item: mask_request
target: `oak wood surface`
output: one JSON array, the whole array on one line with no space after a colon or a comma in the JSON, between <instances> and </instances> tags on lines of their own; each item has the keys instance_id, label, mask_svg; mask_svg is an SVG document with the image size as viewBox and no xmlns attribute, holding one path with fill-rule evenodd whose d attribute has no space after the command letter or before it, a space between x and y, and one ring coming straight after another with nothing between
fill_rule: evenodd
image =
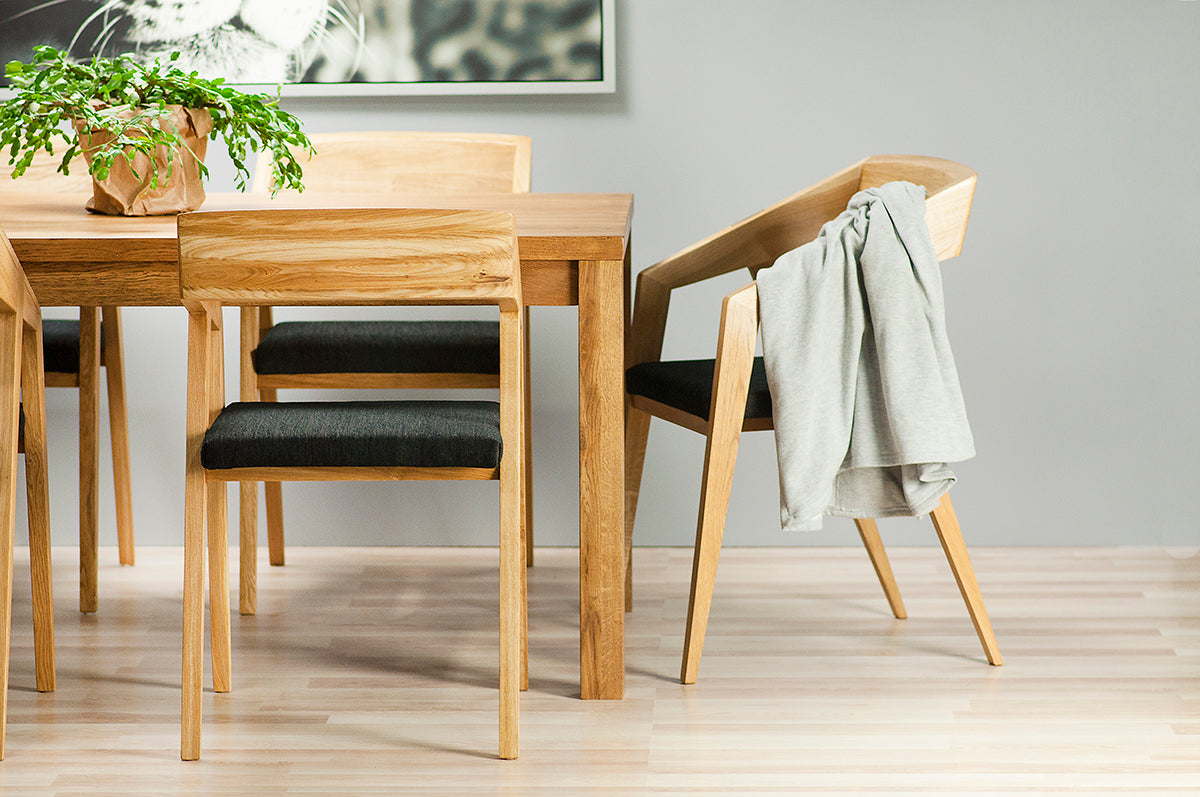
<instances>
[{"instance_id":1,"label":"oak wood surface","mask_svg":"<svg viewBox=\"0 0 1200 797\"><path fill-rule=\"evenodd\" d=\"M469 210L383 209L297 209L188 213L178 217L182 291L186 297L245 305L366 304L501 304L520 294L511 287L518 271L506 256L514 252L513 216L507 212Z\"/></svg>"},{"instance_id":2,"label":"oak wood surface","mask_svg":"<svg viewBox=\"0 0 1200 797\"><path fill-rule=\"evenodd\" d=\"M102 217L87 213L70 194L0 194L0 226L4 227L42 305L161 305L178 303L177 247L174 217ZM484 209L515 213L522 263L544 263L552 276L570 261L589 260L618 261L623 257L632 214L632 197L627 194L453 194L431 195L377 194L317 194L306 192L297 196L280 196L273 200L253 195L209 193L203 211L279 208L315 208L427 207L453 209ZM537 297L539 277L550 276L523 267L523 276L534 292L526 302L570 304L568 296Z\"/></svg>"},{"instance_id":3,"label":"oak wood surface","mask_svg":"<svg viewBox=\"0 0 1200 797\"><path fill-rule=\"evenodd\" d=\"M625 550L624 545L624 345L627 320L623 299L623 261L607 262L580 262L579 293L580 386L579 401L580 446L580 656L582 673L581 693L584 699L621 699L624 695L623 639Z\"/></svg>"},{"instance_id":4,"label":"oak wood surface","mask_svg":"<svg viewBox=\"0 0 1200 797\"><path fill-rule=\"evenodd\" d=\"M92 613L98 611L98 591L97 558L99 517L100 349L101 314L99 306L80 306L79 369L79 539L80 551L79 608L81 612Z\"/></svg>"},{"instance_id":5,"label":"oak wood surface","mask_svg":"<svg viewBox=\"0 0 1200 797\"><path fill-rule=\"evenodd\" d=\"M723 302L714 371L713 390L709 414L711 421L707 435L697 523L696 538L680 679L685 684L695 683L712 597L748 391L758 327L757 290L752 284L727 296Z\"/></svg>"},{"instance_id":6,"label":"oak wood surface","mask_svg":"<svg viewBox=\"0 0 1200 797\"><path fill-rule=\"evenodd\" d=\"M185 214L178 219L180 281L183 301L189 312L187 462L185 509L185 607L180 758L195 761L201 754L201 704L197 657L202 629L202 530L207 530L214 692L232 689L226 493L224 482L283 481L297 471L302 480L325 477L375 479L414 474L419 468L265 468L203 469L199 454L206 432L225 408L222 305L481 304L496 306L500 315L500 430L503 443L500 468L429 468L429 477L500 478L499 545L500 554L499 757L513 760L519 753L519 692L528 683L525 656L524 522L523 487L526 419L524 318L514 217L498 211L394 209L252 211ZM252 313L242 315L242 327L262 321Z\"/></svg>"},{"instance_id":7,"label":"oak wood surface","mask_svg":"<svg viewBox=\"0 0 1200 797\"><path fill-rule=\"evenodd\" d=\"M305 191L348 193L367 191L424 193L473 192L526 192L530 190L532 143L530 137L504 134L407 131L370 131L309 134L316 153L311 159L301 148L292 147L303 168ZM261 153L256 168L252 190L262 192L271 189L271 153Z\"/></svg>"},{"instance_id":8,"label":"oak wood surface","mask_svg":"<svg viewBox=\"0 0 1200 797\"><path fill-rule=\"evenodd\" d=\"M630 365L660 360L671 290L746 267L752 276L786 252L815 238L824 224L838 216L856 192L901 179L926 187L926 220L939 261L960 253L977 178L974 171L955 162L919 156L872 156L644 270L640 275L627 350ZM727 508L729 483L736 458L738 436L743 428L748 383L758 325L756 284L752 284L727 296L723 306L710 413L708 421L636 395L629 398L628 479L640 479L649 425L645 416L652 415L707 435L692 584L681 673L684 684L696 681ZM948 495L931 516L990 664L1002 663ZM884 548L872 519L861 519L858 529L894 615L903 619L905 612ZM639 484L625 486L626 551L632 550ZM626 572L626 609L632 610L632 577ZM764 429L774 426L769 418L752 425Z\"/></svg>"},{"instance_id":9,"label":"oak wood surface","mask_svg":"<svg viewBox=\"0 0 1200 797\"><path fill-rule=\"evenodd\" d=\"M107 306L101 310L101 327L105 343L103 356L108 402L115 499L116 521L121 564L135 565L134 530L132 504L131 466L128 426L128 410L126 397L121 316L119 307Z\"/></svg>"},{"instance_id":10,"label":"oak wood surface","mask_svg":"<svg viewBox=\"0 0 1200 797\"><path fill-rule=\"evenodd\" d=\"M4 759L12 625L12 602L18 458L22 450L25 454L35 665L35 682L37 691L53 691L56 685L50 546L47 441L41 311L4 232L0 227L0 615L0 759Z\"/></svg>"}]
</instances>

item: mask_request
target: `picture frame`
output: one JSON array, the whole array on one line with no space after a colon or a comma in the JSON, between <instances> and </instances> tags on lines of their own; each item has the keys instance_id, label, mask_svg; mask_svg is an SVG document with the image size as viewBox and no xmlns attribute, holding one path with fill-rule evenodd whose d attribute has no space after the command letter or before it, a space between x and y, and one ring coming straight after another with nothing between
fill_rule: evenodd
<instances>
[{"instance_id":1,"label":"picture frame","mask_svg":"<svg viewBox=\"0 0 1200 797\"><path fill-rule=\"evenodd\" d=\"M69 51L76 58L132 52L147 60L180 49L180 66L208 77L222 77L243 91L280 92L283 97L357 96L406 96L611 93L616 90L615 0L291 0L283 6L272 0L245 0L237 17L213 23L213 5L203 0L178 0L174 3L90 0L0 0L0 62L30 59L34 45L45 44ZM188 16L196 17L195 27L187 28Z\"/></svg>"}]
</instances>

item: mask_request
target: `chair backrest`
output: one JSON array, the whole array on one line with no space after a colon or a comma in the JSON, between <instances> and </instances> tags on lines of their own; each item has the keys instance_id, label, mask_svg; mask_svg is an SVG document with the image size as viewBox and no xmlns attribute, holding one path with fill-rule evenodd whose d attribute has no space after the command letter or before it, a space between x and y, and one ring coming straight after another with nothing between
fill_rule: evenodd
<instances>
[{"instance_id":1,"label":"chair backrest","mask_svg":"<svg viewBox=\"0 0 1200 797\"><path fill-rule=\"evenodd\" d=\"M977 173L963 165L947 160L920 156L882 155L871 157L787 198L645 270L642 274L665 286L677 287L743 268L754 274L761 268L771 265L779 256L816 238L823 224L839 215L858 191L896 180L905 180L927 187L926 219L940 260L957 255L961 249Z\"/></svg>"},{"instance_id":2,"label":"chair backrest","mask_svg":"<svg viewBox=\"0 0 1200 797\"><path fill-rule=\"evenodd\" d=\"M327 304L492 304L509 311L520 306L520 286L514 216L498 211L385 208L381 209L292 209L186 213L178 218L180 279L184 304L212 301L239 306Z\"/></svg>"},{"instance_id":3,"label":"chair backrest","mask_svg":"<svg viewBox=\"0 0 1200 797\"><path fill-rule=\"evenodd\" d=\"M24 290L25 278L15 253L5 232L0 227L0 314L7 315L11 313L20 314L25 295Z\"/></svg>"},{"instance_id":4,"label":"chair backrest","mask_svg":"<svg viewBox=\"0 0 1200 797\"><path fill-rule=\"evenodd\" d=\"M35 155L30 166L22 176L12 180L12 167L6 162L0 162L0 192L21 191L29 192L80 193L91 193L93 182L86 163L82 155L77 156L70 164L70 175L63 175L57 171L62 159L61 153L52 155L44 152L40 152Z\"/></svg>"},{"instance_id":5,"label":"chair backrest","mask_svg":"<svg viewBox=\"0 0 1200 797\"><path fill-rule=\"evenodd\" d=\"M373 132L314 134L309 136L317 153L308 160L302 150L294 149L303 167L303 183L306 189L323 192L494 193L525 192L530 190L531 140L523 135L383 131ZM271 186L270 153L262 153L258 160L253 186L255 191L267 191Z\"/></svg>"},{"instance_id":6,"label":"chair backrest","mask_svg":"<svg viewBox=\"0 0 1200 797\"><path fill-rule=\"evenodd\" d=\"M778 257L816 238L822 226L843 212L855 192L902 179L926 187L926 220L939 261L958 255L961 249L976 181L976 173L967 167L948 160L920 156L882 155L869 157L643 270L638 276L629 344L629 365L660 359L671 290L745 268L753 275L774 263Z\"/></svg>"}]
</instances>

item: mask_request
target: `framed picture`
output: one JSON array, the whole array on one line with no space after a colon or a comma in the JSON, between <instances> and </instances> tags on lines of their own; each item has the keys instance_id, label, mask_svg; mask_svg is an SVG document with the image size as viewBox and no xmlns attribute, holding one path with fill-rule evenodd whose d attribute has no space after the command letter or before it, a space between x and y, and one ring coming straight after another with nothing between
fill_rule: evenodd
<instances>
[{"instance_id":1,"label":"framed picture","mask_svg":"<svg viewBox=\"0 0 1200 797\"><path fill-rule=\"evenodd\" d=\"M179 66L207 77L225 77L229 83L272 91L281 84L284 96L590 93L615 91L614 0L49 0L0 0L0 62L29 61L34 45L49 44L81 58L130 52L145 60L179 51Z\"/></svg>"}]
</instances>

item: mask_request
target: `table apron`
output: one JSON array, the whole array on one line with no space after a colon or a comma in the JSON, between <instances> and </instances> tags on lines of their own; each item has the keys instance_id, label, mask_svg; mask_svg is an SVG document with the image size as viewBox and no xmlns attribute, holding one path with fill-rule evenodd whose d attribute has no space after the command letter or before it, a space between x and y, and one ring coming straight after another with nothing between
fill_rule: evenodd
<instances>
[{"instance_id":1,"label":"table apron","mask_svg":"<svg viewBox=\"0 0 1200 797\"><path fill-rule=\"evenodd\" d=\"M114 265L112 261L42 260L22 257L18 250L18 258L23 264L31 285L42 306L179 306L181 299L177 264L172 261L145 261L132 265L127 263ZM522 285L525 305L578 305L578 261L523 260L521 265Z\"/></svg>"}]
</instances>

